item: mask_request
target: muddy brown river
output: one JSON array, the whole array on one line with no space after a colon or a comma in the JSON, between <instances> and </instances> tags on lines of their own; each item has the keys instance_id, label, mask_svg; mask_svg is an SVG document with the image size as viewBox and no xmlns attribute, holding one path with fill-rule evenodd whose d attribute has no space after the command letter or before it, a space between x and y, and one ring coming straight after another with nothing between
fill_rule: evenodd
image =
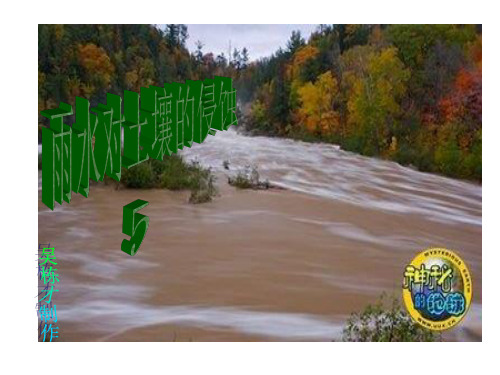
<instances>
[{"instance_id":1,"label":"muddy brown river","mask_svg":"<svg viewBox=\"0 0 500 375\"><path fill-rule=\"evenodd\" d=\"M343 325L350 313L376 301L382 291L400 296L404 266L420 251L428 247L445 247L456 251L467 263L473 277L473 304L463 323L443 335L444 340L482 340L482 189L480 185L416 171L393 163L346 152L333 145L307 143L275 138L243 136L231 130L209 137L205 143L182 151L185 158L198 160L216 171L219 194L212 202L199 205L187 204L189 193L163 190L116 190L109 186L92 186L88 198L73 194L71 204L58 205L53 212L42 204L39 183L39 242L55 246L60 281L53 298L57 308L60 341L328 341L340 339ZM122 208L138 198L150 203L141 213L150 216L149 230L137 254L133 258L120 250L121 241L127 237L122 234ZM261 191L239 190L227 185L227 176L246 165L257 165L262 178L286 189ZM229 161L229 171L222 167L225 160Z\"/></svg>"}]
</instances>

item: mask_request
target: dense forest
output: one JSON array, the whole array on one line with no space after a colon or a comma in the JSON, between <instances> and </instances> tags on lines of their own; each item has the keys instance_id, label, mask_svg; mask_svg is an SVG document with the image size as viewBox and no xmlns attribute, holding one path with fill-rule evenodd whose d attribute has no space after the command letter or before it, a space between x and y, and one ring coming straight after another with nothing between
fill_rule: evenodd
<instances>
[{"instance_id":1,"label":"dense forest","mask_svg":"<svg viewBox=\"0 0 500 375\"><path fill-rule=\"evenodd\" d=\"M39 25L38 77L39 81L39 111L57 106L60 100L74 105L75 96L87 97L93 105L105 101L106 92L122 95L124 90L139 91L140 87L224 75L234 78L238 97L244 111L243 122L248 130L258 134L292 137L304 140L337 143L344 149L368 155L386 158L427 171L481 181L482 63L481 27L471 25L320 25L307 41L297 32L293 32L286 46L268 58L249 63L249 50L233 50L232 56L204 53L202 44L198 42L196 51L189 52L185 45L189 35L186 25L167 25L163 28L150 25ZM39 115L39 127L46 123Z\"/></svg>"},{"instance_id":2,"label":"dense forest","mask_svg":"<svg viewBox=\"0 0 500 375\"><path fill-rule=\"evenodd\" d=\"M293 33L286 48L278 50L271 58L250 65L238 82L240 98L251 101L251 112L248 120L249 126L257 132L337 143L345 149L372 156L376 155L424 170L481 181L482 75L482 55L481 28L473 25L460 26L452 25L321 25L306 43L298 32Z\"/></svg>"},{"instance_id":3,"label":"dense forest","mask_svg":"<svg viewBox=\"0 0 500 375\"><path fill-rule=\"evenodd\" d=\"M151 85L162 85L168 82L182 82L186 79L202 79L225 74L228 69L228 60L223 54L216 57L211 54L202 54L200 45L196 52L190 53L185 46L188 36L187 25L168 25L163 29L150 25L39 25L38 62L39 98L39 109L54 108L61 100L73 104L75 96L85 97L93 103L103 102L107 92L122 95L124 90L140 91L140 87Z\"/></svg>"}]
</instances>

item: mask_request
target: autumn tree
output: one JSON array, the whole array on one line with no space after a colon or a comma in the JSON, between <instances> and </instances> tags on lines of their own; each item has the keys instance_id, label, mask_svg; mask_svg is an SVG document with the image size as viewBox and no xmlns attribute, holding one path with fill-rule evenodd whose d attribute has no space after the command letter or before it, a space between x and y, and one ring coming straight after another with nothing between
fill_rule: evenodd
<instances>
[{"instance_id":1,"label":"autumn tree","mask_svg":"<svg viewBox=\"0 0 500 375\"><path fill-rule=\"evenodd\" d=\"M392 139L391 134L391 129L398 120L401 108L399 102L406 89L406 83L409 78L409 73L397 56L397 50L391 47L378 52L368 52L365 59L351 78L352 84L348 98L349 121L352 132L363 140L363 151L369 153L378 153L389 146Z\"/></svg>"},{"instance_id":2,"label":"autumn tree","mask_svg":"<svg viewBox=\"0 0 500 375\"><path fill-rule=\"evenodd\" d=\"M324 134L330 134L338 130L340 121L338 113L334 110L334 105L338 95L339 91L337 80L333 77L331 72L329 71L318 76L316 83L309 82L299 89L299 93L301 105L299 109L299 117L306 127L308 131L319 135Z\"/></svg>"},{"instance_id":3,"label":"autumn tree","mask_svg":"<svg viewBox=\"0 0 500 375\"><path fill-rule=\"evenodd\" d=\"M88 83L83 86L83 92L86 97L90 97L94 92L106 90L109 87L114 70L114 66L111 62L109 57L103 48L99 47L92 43L78 45L78 60L85 72L85 76L84 77Z\"/></svg>"}]
</instances>

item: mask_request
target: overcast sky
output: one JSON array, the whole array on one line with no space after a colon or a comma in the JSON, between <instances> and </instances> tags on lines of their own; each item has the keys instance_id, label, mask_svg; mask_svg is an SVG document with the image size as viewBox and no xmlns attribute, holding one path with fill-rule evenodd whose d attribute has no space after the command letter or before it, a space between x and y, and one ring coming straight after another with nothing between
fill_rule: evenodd
<instances>
[{"instance_id":1,"label":"overcast sky","mask_svg":"<svg viewBox=\"0 0 500 375\"><path fill-rule=\"evenodd\" d=\"M249 50L250 61L269 56L277 50L280 46L285 48L288 41L293 30L300 30L303 37L307 40L313 30L314 31L317 25L285 24L287 25L254 25L250 24L236 25L210 25L188 24L188 31L189 37L187 41L187 46L190 51L197 49L195 44L198 39L204 44L203 53L213 52L215 56L223 52L227 56L230 41L232 49L236 48L240 50L245 47Z\"/></svg>"}]
</instances>

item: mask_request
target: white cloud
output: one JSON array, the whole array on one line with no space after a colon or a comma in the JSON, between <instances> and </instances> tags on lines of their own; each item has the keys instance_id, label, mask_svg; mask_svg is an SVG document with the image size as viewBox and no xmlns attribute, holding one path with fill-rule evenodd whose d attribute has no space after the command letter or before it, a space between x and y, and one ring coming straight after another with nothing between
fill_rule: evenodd
<instances>
[{"instance_id":1,"label":"white cloud","mask_svg":"<svg viewBox=\"0 0 500 375\"><path fill-rule=\"evenodd\" d=\"M318 25L287 24L263 25L265 24L238 24L240 25L229 24L225 25L221 24L208 25L192 24L187 24L188 28L189 38L187 42L187 46L190 51L196 50L196 42L199 40L204 44L203 51L205 53L211 52L217 55L223 52L227 56L230 42L232 49L236 48L240 50L244 47L248 48L250 59L252 61L260 58L269 56L273 53L280 47L285 48L288 41L293 30L300 30L303 36L306 40L315 29Z\"/></svg>"}]
</instances>

